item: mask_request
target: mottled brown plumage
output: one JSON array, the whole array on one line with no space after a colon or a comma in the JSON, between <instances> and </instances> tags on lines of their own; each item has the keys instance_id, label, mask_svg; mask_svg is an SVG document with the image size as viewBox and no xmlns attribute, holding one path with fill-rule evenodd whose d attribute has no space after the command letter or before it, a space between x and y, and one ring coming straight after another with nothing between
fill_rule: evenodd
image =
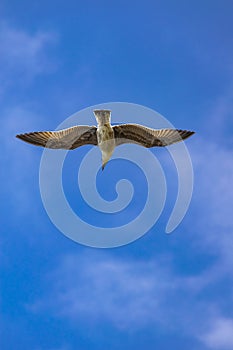
<instances>
[{"instance_id":1,"label":"mottled brown plumage","mask_svg":"<svg viewBox=\"0 0 233 350\"><path fill-rule=\"evenodd\" d=\"M50 131L34 132L16 135L16 137L26 142L39 146L55 149L74 149L83 145L88 144L97 145L97 137L96 132L97 128L95 126L89 127L91 126L75 126L73 127L58 131Z\"/></svg>"},{"instance_id":2,"label":"mottled brown plumage","mask_svg":"<svg viewBox=\"0 0 233 350\"><path fill-rule=\"evenodd\" d=\"M148 148L158 146L158 147L167 146L171 144L179 142L189 137L194 134L194 132L185 130L171 129L158 129L158 130L146 127L136 124L124 124L118 125L113 127L115 140L116 142L116 146L126 143L135 143L143 146Z\"/></svg>"}]
</instances>

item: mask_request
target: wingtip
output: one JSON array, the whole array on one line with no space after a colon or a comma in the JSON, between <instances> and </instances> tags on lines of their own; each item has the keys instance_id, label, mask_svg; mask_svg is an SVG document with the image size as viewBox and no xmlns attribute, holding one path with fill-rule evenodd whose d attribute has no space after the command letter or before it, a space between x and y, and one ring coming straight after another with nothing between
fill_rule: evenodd
<instances>
[{"instance_id":1,"label":"wingtip","mask_svg":"<svg viewBox=\"0 0 233 350\"><path fill-rule=\"evenodd\" d=\"M15 137L19 139L22 139L23 138L23 134L17 134Z\"/></svg>"},{"instance_id":2,"label":"wingtip","mask_svg":"<svg viewBox=\"0 0 233 350\"><path fill-rule=\"evenodd\" d=\"M189 136L191 136L195 134L197 132L193 131L189 131Z\"/></svg>"},{"instance_id":3,"label":"wingtip","mask_svg":"<svg viewBox=\"0 0 233 350\"><path fill-rule=\"evenodd\" d=\"M37 142L31 140L30 136L34 134L35 133L26 133L22 134L17 134L16 137L17 138L21 140L22 141L32 144L37 145L42 145L37 143Z\"/></svg>"},{"instance_id":4,"label":"wingtip","mask_svg":"<svg viewBox=\"0 0 233 350\"><path fill-rule=\"evenodd\" d=\"M185 130L185 132L183 136L183 140L184 139L188 138L195 134L195 131Z\"/></svg>"},{"instance_id":5,"label":"wingtip","mask_svg":"<svg viewBox=\"0 0 233 350\"><path fill-rule=\"evenodd\" d=\"M28 134L26 133L22 134L17 134L16 137L17 138L21 140L25 141Z\"/></svg>"}]
</instances>

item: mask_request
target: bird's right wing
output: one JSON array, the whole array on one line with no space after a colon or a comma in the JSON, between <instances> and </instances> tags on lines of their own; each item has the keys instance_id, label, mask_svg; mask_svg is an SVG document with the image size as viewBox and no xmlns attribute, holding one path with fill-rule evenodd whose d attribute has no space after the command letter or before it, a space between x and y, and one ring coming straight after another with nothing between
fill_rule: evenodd
<instances>
[{"instance_id":1,"label":"bird's right wing","mask_svg":"<svg viewBox=\"0 0 233 350\"><path fill-rule=\"evenodd\" d=\"M136 124L122 124L120 125L113 126L115 140L116 146L127 143L134 143L148 148L157 146L160 147L169 145L175 143L179 142L189 137L195 133L192 131L173 129L154 129L146 127Z\"/></svg>"},{"instance_id":2,"label":"bird's right wing","mask_svg":"<svg viewBox=\"0 0 233 350\"><path fill-rule=\"evenodd\" d=\"M16 137L26 142L39 146L55 149L74 149L83 145L89 144L93 145L97 145L97 137L96 132L97 128L94 126L76 126L62 130L56 131L50 131L34 132L16 135Z\"/></svg>"}]
</instances>

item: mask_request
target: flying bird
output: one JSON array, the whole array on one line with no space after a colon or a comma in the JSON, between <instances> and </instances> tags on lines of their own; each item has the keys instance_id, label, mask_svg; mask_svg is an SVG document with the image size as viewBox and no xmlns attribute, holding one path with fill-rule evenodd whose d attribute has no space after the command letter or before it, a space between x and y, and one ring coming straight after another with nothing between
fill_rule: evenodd
<instances>
[{"instance_id":1,"label":"flying bird","mask_svg":"<svg viewBox=\"0 0 233 350\"><path fill-rule=\"evenodd\" d=\"M111 126L110 122L111 116L111 110L93 110L97 123L97 127L85 125L75 126L63 130L55 131L51 131L33 132L16 135L17 138L34 145L55 149L63 149L72 150L81 146L89 144L96 146L99 146L102 154L102 171L111 157L115 147L127 143L134 143L149 148L158 146L159 147L167 146L184 140L195 133L192 131L173 129L153 129L137 124L123 124Z\"/></svg>"}]
</instances>

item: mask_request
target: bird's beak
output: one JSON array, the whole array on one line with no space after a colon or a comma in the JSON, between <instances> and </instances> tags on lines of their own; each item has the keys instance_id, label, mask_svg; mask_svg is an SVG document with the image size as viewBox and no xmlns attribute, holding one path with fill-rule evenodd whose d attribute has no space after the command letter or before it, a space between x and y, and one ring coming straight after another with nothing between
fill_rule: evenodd
<instances>
[{"instance_id":1,"label":"bird's beak","mask_svg":"<svg viewBox=\"0 0 233 350\"><path fill-rule=\"evenodd\" d=\"M103 163L102 166L102 171L103 171L106 165L106 163Z\"/></svg>"}]
</instances>

